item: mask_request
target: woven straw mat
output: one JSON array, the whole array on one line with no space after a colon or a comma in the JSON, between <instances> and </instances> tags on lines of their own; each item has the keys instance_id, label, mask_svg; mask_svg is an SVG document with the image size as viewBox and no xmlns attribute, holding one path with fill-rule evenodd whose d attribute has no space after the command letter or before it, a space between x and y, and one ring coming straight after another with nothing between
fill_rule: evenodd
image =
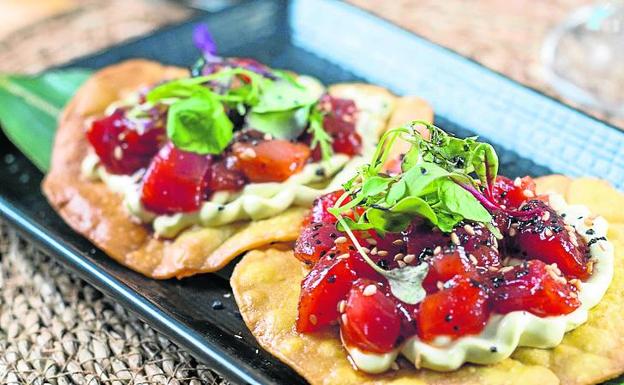
<instances>
[{"instance_id":1,"label":"woven straw mat","mask_svg":"<svg viewBox=\"0 0 624 385\"><path fill-rule=\"evenodd\" d=\"M173 385L226 384L215 373L131 314L114 301L106 297L50 258L34 248L32 244L21 239L15 231L0 220L0 384L62 385L69 384L91 385L104 384L118 385L127 384L168 384Z\"/></svg>"}]
</instances>

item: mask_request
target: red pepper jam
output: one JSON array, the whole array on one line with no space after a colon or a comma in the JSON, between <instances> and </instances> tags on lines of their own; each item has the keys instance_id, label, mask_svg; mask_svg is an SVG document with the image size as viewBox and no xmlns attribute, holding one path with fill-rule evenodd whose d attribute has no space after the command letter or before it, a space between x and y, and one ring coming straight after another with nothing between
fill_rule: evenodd
<instances>
[{"instance_id":1,"label":"red pepper jam","mask_svg":"<svg viewBox=\"0 0 624 385\"><path fill-rule=\"evenodd\" d=\"M302 170L305 165L321 158L320 146L310 147L312 136L306 129L300 137L291 141L274 138L245 125L244 115L231 117L235 127L234 139L222 153L217 155L202 155L182 150L167 140L165 127L167 116L167 106L157 105L151 109L139 120L130 119L127 115L129 108L116 109L112 114L92 122L86 133L88 139L106 171L112 174L130 175L145 168L141 186L141 201L146 209L157 214L171 214L179 212L191 212L199 209L202 201L209 199L216 191L238 191L249 183L282 182ZM361 146L361 139L355 128L357 110L353 101L324 95L316 106L323 113L323 127L332 139L333 151L349 155L359 154ZM248 66L255 65L253 61L245 62Z\"/></svg>"},{"instance_id":2,"label":"red pepper jam","mask_svg":"<svg viewBox=\"0 0 624 385\"><path fill-rule=\"evenodd\" d=\"M338 191L318 198L305 221L303 230L295 245L295 256L310 266L311 270L302 282L296 329L304 333L317 331L338 323L345 343L367 352L383 353L394 349L404 340L415 335L428 343L441 336L453 339L482 332L491 314L504 314L514 311L526 311L541 317L569 314L580 306L575 281L588 279L591 270L587 245L548 204L545 197L536 197L534 181L528 177L513 181L499 176L493 193L494 199L507 206L531 213L526 216L512 217L502 211L493 213L494 221L504 239L498 239L483 224L462 222L449 234L444 234L418 217L402 233L389 233L382 237L372 231L353 231L356 239L375 263L385 270L426 263L430 267L422 285L428 295L417 305L404 304L392 294L387 280L370 266L358 252L348 236L336 229L336 218L327 211L344 192Z\"/></svg>"}]
</instances>

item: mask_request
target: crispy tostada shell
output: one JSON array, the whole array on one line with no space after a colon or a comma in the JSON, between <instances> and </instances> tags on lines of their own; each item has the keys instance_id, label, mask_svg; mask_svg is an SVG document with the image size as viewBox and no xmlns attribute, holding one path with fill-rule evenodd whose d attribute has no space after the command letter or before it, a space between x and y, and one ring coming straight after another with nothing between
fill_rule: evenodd
<instances>
[{"instance_id":1,"label":"crispy tostada shell","mask_svg":"<svg viewBox=\"0 0 624 385\"><path fill-rule=\"evenodd\" d=\"M621 209L624 195L603 181L586 178L573 180L556 175L537 179L538 191L555 191L564 195L569 204L585 204L592 212L609 220L609 239L615 246L615 273L611 286L600 304L590 311L588 321L565 336L563 342L553 349L518 348L511 357L497 364L488 366L466 365L454 372L442 373L424 369L418 371L410 364L402 365L402 369L379 375L372 375L354 370L340 341L337 330L307 335L296 333L295 326L300 283L309 270L288 251L272 249L249 252L234 270L231 281L237 303L245 322L262 347L296 370L313 385L386 384L576 384L596 384L624 373L624 329L621 325L621 317L624 312L624 221Z\"/></svg>"},{"instance_id":2,"label":"crispy tostada shell","mask_svg":"<svg viewBox=\"0 0 624 385\"><path fill-rule=\"evenodd\" d=\"M172 240L156 239L148 227L133 222L123 207L121 196L110 191L104 183L90 181L81 176L81 163L90 148L84 133L86 123L90 119L103 115L106 108L113 102L144 86L148 86L161 81L188 75L186 70L143 60L131 60L99 70L83 85L67 106L61 117L53 149L51 168L43 183L43 191L54 208L72 228L83 235L114 259L126 266L147 276L160 279L188 276L199 273L218 271L240 253L275 242L294 241L297 237L305 208L294 207L272 218L255 221L245 221L217 227L191 227ZM388 104L388 115L370 116L371 124L378 124L380 134L384 129L398 98L383 88L360 84L344 84L330 87L330 93L345 95L356 93L364 97L378 98ZM410 103L401 103L396 111L402 111L410 105L420 111L423 119L432 119L432 112L428 105L419 98Z\"/></svg>"}]
</instances>

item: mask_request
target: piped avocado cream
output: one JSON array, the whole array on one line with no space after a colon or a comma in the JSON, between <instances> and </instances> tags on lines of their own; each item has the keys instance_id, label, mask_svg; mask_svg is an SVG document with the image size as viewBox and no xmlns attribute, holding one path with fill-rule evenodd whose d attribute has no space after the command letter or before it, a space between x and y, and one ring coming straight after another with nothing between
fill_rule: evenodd
<instances>
[{"instance_id":1,"label":"piped avocado cream","mask_svg":"<svg viewBox=\"0 0 624 385\"><path fill-rule=\"evenodd\" d=\"M576 228L577 232L588 242L595 238L590 247L590 254L594 262L593 273L586 282L582 282L579 294L581 306L571 313L566 315L550 317L539 317L525 311L517 311L502 315L492 315L483 331L477 335L461 337L453 341L443 337L431 344L422 342L416 337L409 338L400 348L385 354L368 353L352 347L346 347L355 365L361 370L371 373L380 373L390 369L398 354L402 354L418 368L422 367L440 371L450 371L458 369L463 363L491 364L509 357L517 347L552 348L560 344L565 333L572 330L586 322L589 310L600 302L611 282L613 274L614 251L613 246L606 238L608 224L603 217L594 218L592 226L585 225L585 219L591 215L587 207L580 205L567 205L564 199L558 194L550 194L551 207L560 214L565 214L565 222ZM586 235L589 228L593 229L593 235Z\"/></svg>"}]
</instances>

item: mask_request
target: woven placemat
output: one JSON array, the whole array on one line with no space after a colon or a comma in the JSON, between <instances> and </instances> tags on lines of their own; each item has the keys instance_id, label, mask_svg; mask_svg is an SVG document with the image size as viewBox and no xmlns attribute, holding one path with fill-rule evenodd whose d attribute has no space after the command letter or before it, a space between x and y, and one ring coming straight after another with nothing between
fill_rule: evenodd
<instances>
[{"instance_id":1,"label":"woven placemat","mask_svg":"<svg viewBox=\"0 0 624 385\"><path fill-rule=\"evenodd\" d=\"M10 227L0 220L0 384L24 384L79 385L166 384L172 385L227 384L218 375L131 314L113 300L108 298L24 240Z\"/></svg>"}]
</instances>

